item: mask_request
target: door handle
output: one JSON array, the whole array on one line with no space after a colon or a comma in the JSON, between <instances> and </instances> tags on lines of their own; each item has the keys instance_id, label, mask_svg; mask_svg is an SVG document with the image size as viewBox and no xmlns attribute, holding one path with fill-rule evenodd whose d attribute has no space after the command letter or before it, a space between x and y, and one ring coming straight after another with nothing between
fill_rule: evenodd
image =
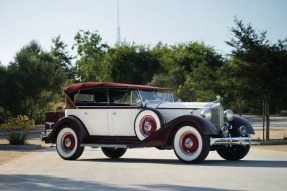
<instances>
[{"instance_id":1,"label":"door handle","mask_svg":"<svg viewBox=\"0 0 287 191\"><path fill-rule=\"evenodd\" d=\"M116 115L116 112L112 112L113 115Z\"/></svg>"},{"instance_id":2,"label":"door handle","mask_svg":"<svg viewBox=\"0 0 287 191\"><path fill-rule=\"evenodd\" d=\"M86 115L89 113L85 112L83 113Z\"/></svg>"}]
</instances>

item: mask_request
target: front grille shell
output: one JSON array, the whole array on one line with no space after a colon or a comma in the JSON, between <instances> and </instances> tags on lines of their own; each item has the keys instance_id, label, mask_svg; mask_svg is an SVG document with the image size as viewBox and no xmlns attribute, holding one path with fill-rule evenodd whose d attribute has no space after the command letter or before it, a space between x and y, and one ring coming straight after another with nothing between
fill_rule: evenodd
<instances>
[{"instance_id":1,"label":"front grille shell","mask_svg":"<svg viewBox=\"0 0 287 191\"><path fill-rule=\"evenodd\" d=\"M222 106L220 105L219 105L209 108L212 112L212 119L209 121L217 128L218 132L224 125L224 111Z\"/></svg>"}]
</instances>

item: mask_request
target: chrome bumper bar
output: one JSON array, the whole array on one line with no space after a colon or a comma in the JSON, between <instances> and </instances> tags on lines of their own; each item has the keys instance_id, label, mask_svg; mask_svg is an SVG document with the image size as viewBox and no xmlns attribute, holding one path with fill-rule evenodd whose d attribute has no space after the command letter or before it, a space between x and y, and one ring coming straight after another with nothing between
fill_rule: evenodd
<instances>
[{"instance_id":1,"label":"chrome bumper bar","mask_svg":"<svg viewBox=\"0 0 287 191\"><path fill-rule=\"evenodd\" d=\"M52 129L48 129L44 132L41 132L41 133L40 137L41 141L45 141L45 139L49 136L52 131Z\"/></svg>"},{"instance_id":2,"label":"chrome bumper bar","mask_svg":"<svg viewBox=\"0 0 287 191\"><path fill-rule=\"evenodd\" d=\"M245 137L230 137L232 136L225 138L210 138L210 146L219 145L251 145L260 145L260 138L258 137L249 137L251 136Z\"/></svg>"}]
</instances>

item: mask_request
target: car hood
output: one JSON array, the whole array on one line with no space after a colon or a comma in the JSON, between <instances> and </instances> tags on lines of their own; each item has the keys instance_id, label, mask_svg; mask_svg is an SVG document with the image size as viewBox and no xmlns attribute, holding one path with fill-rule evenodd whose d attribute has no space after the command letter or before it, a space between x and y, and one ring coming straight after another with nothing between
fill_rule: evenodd
<instances>
[{"instance_id":1,"label":"car hood","mask_svg":"<svg viewBox=\"0 0 287 191\"><path fill-rule=\"evenodd\" d=\"M220 104L221 103L207 102L165 102L163 103L150 103L146 105L149 107L159 109L193 109L208 108L213 107Z\"/></svg>"}]
</instances>

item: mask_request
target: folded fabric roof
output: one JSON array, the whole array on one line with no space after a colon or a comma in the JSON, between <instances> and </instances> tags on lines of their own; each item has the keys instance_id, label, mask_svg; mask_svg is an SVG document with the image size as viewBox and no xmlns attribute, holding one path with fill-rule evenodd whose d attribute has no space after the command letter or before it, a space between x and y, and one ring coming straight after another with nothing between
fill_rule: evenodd
<instances>
[{"instance_id":1,"label":"folded fabric roof","mask_svg":"<svg viewBox=\"0 0 287 191\"><path fill-rule=\"evenodd\" d=\"M80 83L72 84L64 88L64 93L67 94L81 90L87 90L97 88L119 88L136 89L140 89L159 90L166 90L170 91L173 89L157 87L144 85L123 84L119 83L105 82L82 82L84 83Z\"/></svg>"}]
</instances>

